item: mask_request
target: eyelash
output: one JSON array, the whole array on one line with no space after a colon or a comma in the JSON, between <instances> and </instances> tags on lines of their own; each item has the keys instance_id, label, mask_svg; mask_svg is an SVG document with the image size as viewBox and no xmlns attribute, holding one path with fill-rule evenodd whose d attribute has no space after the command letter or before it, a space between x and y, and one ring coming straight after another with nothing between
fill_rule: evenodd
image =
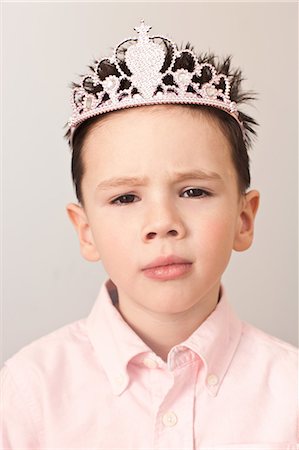
<instances>
[{"instance_id":1,"label":"eyelash","mask_svg":"<svg viewBox=\"0 0 299 450\"><path fill-rule=\"evenodd\" d=\"M205 195L190 197L186 197L189 198L202 198L212 196L212 193L208 191L198 188L191 188L186 190L183 192L194 191L199 191ZM136 202L118 203L116 202L125 197L136 197L136 195L134 194L124 194L109 202L112 204L122 206L122 205L126 205L131 203L135 203Z\"/></svg>"}]
</instances>

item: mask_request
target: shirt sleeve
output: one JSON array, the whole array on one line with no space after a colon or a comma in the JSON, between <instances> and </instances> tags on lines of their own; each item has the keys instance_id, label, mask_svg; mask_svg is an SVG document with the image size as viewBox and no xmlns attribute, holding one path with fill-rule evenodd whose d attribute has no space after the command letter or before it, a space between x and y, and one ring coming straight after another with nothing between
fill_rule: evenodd
<instances>
[{"instance_id":1,"label":"shirt sleeve","mask_svg":"<svg viewBox=\"0 0 299 450\"><path fill-rule=\"evenodd\" d=\"M26 450L39 449L37 431L34 426L31 412L28 405L27 406L25 397L21 391L17 386L14 380L13 376L8 367L4 365L0 372L0 386L1 390L0 405L0 418L1 422L0 431L0 450L14 450L19 449Z\"/></svg>"}]
</instances>

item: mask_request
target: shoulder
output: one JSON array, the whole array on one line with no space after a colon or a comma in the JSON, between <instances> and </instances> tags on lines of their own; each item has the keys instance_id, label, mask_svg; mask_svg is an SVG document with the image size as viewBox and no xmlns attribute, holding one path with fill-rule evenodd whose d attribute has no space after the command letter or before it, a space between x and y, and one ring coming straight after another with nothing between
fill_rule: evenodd
<instances>
[{"instance_id":1,"label":"shoulder","mask_svg":"<svg viewBox=\"0 0 299 450\"><path fill-rule=\"evenodd\" d=\"M242 332L239 349L241 353L246 361L250 360L261 371L265 371L274 374L297 377L298 369L298 348L291 344L268 333L247 322L242 321Z\"/></svg>"},{"instance_id":2,"label":"shoulder","mask_svg":"<svg viewBox=\"0 0 299 450\"><path fill-rule=\"evenodd\" d=\"M49 415L49 422L51 422L51 414L58 415L65 404L69 404L71 398L76 402L82 398L81 392L85 392L87 386L93 382L96 363L93 357L93 349L89 340L86 327L86 319L82 319L63 326L35 340L22 348L6 361L0 372L0 381L3 393L0 405L0 411L5 419L3 424L4 432L14 444L13 448L23 448L24 444L30 441L27 448L41 448L37 445L33 445L44 426L43 419L46 410Z\"/></svg>"},{"instance_id":3,"label":"shoulder","mask_svg":"<svg viewBox=\"0 0 299 450\"><path fill-rule=\"evenodd\" d=\"M257 342L263 347L269 351L273 351L278 352L285 355L289 355L295 357L298 353L298 348L291 344L275 336L270 334L255 326L245 321L242 321L243 327L243 336L248 342L253 341Z\"/></svg>"},{"instance_id":4,"label":"shoulder","mask_svg":"<svg viewBox=\"0 0 299 450\"><path fill-rule=\"evenodd\" d=\"M24 375L28 372L29 374L40 372L49 373L62 368L66 363L71 364L75 362L83 355L87 348L90 348L90 342L87 335L86 328L86 319L81 319L65 325L37 339L26 345L3 363L11 372L16 374L20 372Z\"/></svg>"}]
</instances>

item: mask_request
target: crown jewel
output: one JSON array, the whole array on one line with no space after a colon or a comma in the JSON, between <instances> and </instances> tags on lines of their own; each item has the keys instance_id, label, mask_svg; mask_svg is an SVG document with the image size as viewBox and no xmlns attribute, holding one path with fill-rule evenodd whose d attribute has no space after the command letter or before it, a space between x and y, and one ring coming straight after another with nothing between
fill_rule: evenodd
<instances>
[{"instance_id":1,"label":"crown jewel","mask_svg":"<svg viewBox=\"0 0 299 450\"><path fill-rule=\"evenodd\" d=\"M210 63L199 63L196 55L189 48L179 51L175 43L166 37L158 36L149 37L148 33L151 28L141 20L141 24L134 28L138 34L138 38L130 38L123 41L114 49L112 57L96 61L94 66L90 67L93 73L83 76L80 85L75 85L72 91L72 99L73 113L68 123L72 134L79 124L91 117L107 112L130 107L145 105L175 103L208 105L224 110L236 119L240 126L244 136L244 128L238 112L236 103L230 99L230 83L228 78L225 74L217 73L216 68ZM108 65L110 74L103 77L101 71L103 63ZM171 48L171 59L166 57L166 47Z\"/></svg>"}]
</instances>

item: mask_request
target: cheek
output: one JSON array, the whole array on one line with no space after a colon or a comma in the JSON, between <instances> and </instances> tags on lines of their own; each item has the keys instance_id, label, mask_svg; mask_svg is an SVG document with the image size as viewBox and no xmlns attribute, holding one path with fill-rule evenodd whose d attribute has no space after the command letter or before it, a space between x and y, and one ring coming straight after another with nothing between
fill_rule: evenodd
<instances>
[{"instance_id":1,"label":"cheek","mask_svg":"<svg viewBox=\"0 0 299 450\"><path fill-rule=\"evenodd\" d=\"M222 252L226 252L231 250L233 244L234 236L234 231L235 227L233 219L234 218L223 215L217 215L202 223L198 230L198 241L200 246L206 251L208 255L220 254Z\"/></svg>"},{"instance_id":2,"label":"cheek","mask_svg":"<svg viewBox=\"0 0 299 450\"><path fill-rule=\"evenodd\" d=\"M93 221L92 227L95 244L101 255L103 260L109 261L122 260L128 259L128 255L131 248L131 254L133 249L129 234L121 224L120 220L110 221L112 220L106 221L102 218ZM136 232L135 234L135 240L136 238Z\"/></svg>"}]
</instances>

